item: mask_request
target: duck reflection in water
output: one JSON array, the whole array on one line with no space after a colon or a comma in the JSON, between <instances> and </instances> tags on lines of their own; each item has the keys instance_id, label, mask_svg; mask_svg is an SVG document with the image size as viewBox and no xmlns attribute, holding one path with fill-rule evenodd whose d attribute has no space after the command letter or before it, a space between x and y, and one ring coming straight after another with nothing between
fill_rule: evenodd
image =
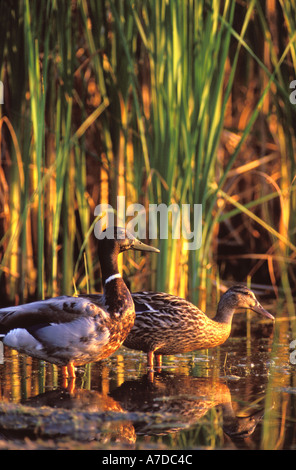
<instances>
[{"instance_id":1,"label":"duck reflection in water","mask_svg":"<svg viewBox=\"0 0 296 470\"><path fill-rule=\"evenodd\" d=\"M24 402L29 406L62 408L86 414L86 419L95 421L98 417L97 413L103 413L105 424L110 419L111 423L107 433L102 433L100 429L96 431L96 439L106 439L131 445L136 442L136 436L166 435L192 429L211 409L216 408L222 412L221 425L225 434L234 442L238 439L242 440L252 435L263 414L261 410L245 417L238 417L233 410L230 391L228 385L219 379L191 377L185 375L162 372L155 375L154 382L150 380L149 375L145 375L137 380L128 380L107 395L93 391L77 389L71 394L66 390L56 390L32 398ZM89 438L94 439L93 428ZM114 422L114 412L116 417ZM88 438L85 433L84 438Z\"/></svg>"},{"instance_id":2,"label":"duck reflection in water","mask_svg":"<svg viewBox=\"0 0 296 470\"><path fill-rule=\"evenodd\" d=\"M232 406L231 393L227 384L219 379L193 377L181 374L161 372L154 375L154 380L151 382L149 373L138 380L127 381L109 394L118 401L125 410L145 412L163 416L163 422L161 426L157 421L156 426L144 423L135 424L136 434L158 434L171 433L194 425L206 415L210 409L218 407L222 411L223 421L223 432L233 439L243 439L252 435L258 423L262 419L263 411L259 410L247 416L240 417L235 414Z\"/></svg>"},{"instance_id":3,"label":"duck reflection in water","mask_svg":"<svg viewBox=\"0 0 296 470\"><path fill-rule=\"evenodd\" d=\"M109 396L96 391L76 388L70 392L66 388L49 391L30 398L22 402L24 415L23 422L21 412L17 430L24 428L26 435L34 439L36 433L39 438L55 438L85 442L95 442L103 444L122 445L126 448L133 448L136 441L136 435L134 426L128 414L116 400ZM11 436L6 425L5 430L6 438L13 437L14 429ZM14 411L9 406L7 417L8 421L12 422L8 414ZM0 412L0 429L1 427L1 410ZM27 417L31 418L28 423Z\"/></svg>"}]
</instances>

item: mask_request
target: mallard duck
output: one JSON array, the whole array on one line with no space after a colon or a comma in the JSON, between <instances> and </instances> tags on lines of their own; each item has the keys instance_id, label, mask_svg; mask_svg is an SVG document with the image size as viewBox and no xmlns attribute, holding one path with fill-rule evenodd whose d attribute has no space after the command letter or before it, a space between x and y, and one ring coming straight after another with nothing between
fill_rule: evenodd
<instances>
[{"instance_id":1,"label":"mallard duck","mask_svg":"<svg viewBox=\"0 0 296 470\"><path fill-rule=\"evenodd\" d=\"M132 295L136 311L136 319L133 327L123 344L128 348L147 352L148 368L154 369L154 355L156 365L161 366L162 355L171 355L215 347L224 343L230 334L233 315L237 309L250 309L273 320L273 316L262 307L251 290L241 285L235 285L226 291L221 298L218 306L216 316L212 319L191 303L179 297L164 293L150 292L139 292Z\"/></svg>"},{"instance_id":2,"label":"mallard duck","mask_svg":"<svg viewBox=\"0 0 296 470\"><path fill-rule=\"evenodd\" d=\"M131 249L143 251L160 252L156 248L144 244L120 227L108 227L103 239L98 240L98 252L101 269L104 295L100 296L79 295L78 297L62 296L18 306L0 309L0 333L5 333L4 344L23 353L64 367L63 372L74 378L75 374L74 366L78 366L106 358L119 348L133 325L135 317L134 304L131 295L118 270L118 254Z\"/></svg>"}]
</instances>

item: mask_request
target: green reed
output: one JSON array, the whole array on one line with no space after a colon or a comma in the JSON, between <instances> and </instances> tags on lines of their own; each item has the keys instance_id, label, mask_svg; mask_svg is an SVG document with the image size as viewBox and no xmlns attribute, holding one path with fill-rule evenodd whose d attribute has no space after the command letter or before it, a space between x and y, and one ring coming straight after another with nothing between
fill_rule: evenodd
<instances>
[{"instance_id":1,"label":"green reed","mask_svg":"<svg viewBox=\"0 0 296 470\"><path fill-rule=\"evenodd\" d=\"M213 2L212 7L207 10L203 2L168 2L156 1L142 5L141 18L135 1L130 8L149 59L149 80L151 84L151 98L150 121L146 123L147 127L152 126L153 131L147 138L152 172L148 176L153 188L151 202L158 204L162 202L169 206L173 203L204 203L210 176L213 172L216 159L215 153L218 143L219 132L222 127L223 116L219 116L225 65L229 48L230 32L221 23L219 19L220 1ZM157 287L161 290L174 290L180 243L174 239L165 239L160 241L161 254L158 259L157 272ZM225 2L223 16L226 21L232 21L234 9L234 2ZM193 266L193 290L197 286L199 279L195 278L196 266Z\"/></svg>"},{"instance_id":2,"label":"green reed","mask_svg":"<svg viewBox=\"0 0 296 470\"><path fill-rule=\"evenodd\" d=\"M30 96L31 113L33 136L33 145L31 149L34 167L36 165L36 182L38 190L37 217L37 239L38 243L37 254L37 295L40 299L44 297L44 196L41 185L42 173L44 166L45 101L47 86L47 64L49 49L49 29L46 29L45 36L43 40L44 53L43 68L43 73L41 74L39 62L40 50L39 40L36 36L34 29L39 27L36 23L37 17L37 6L35 3L32 13L28 0L26 0L24 10L24 27L26 46L28 53L28 69ZM50 22L51 18L51 5L47 2L47 7L44 11L44 21Z\"/></svg>"}]
</instances>

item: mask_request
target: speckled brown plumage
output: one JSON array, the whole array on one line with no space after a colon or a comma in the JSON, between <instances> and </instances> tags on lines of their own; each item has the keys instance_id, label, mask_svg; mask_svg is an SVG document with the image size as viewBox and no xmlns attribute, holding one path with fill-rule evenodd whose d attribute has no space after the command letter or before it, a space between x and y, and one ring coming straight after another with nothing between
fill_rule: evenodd
<instances>
[{"instance_id":1,"label":"speckled brown plumage","mask_svg":"<svg viewBox=\"0 0 296 470\"><path fill-rule=\"evenodd\" d=\"M140 304L143 308L145 303L150 305L153 309L137 313L136 321L131 333L123 345L128 347L146 352L155 351L159 354L166 355L180 353L217 346L225 341L229 337L231 325L215 322L208 317L190 303L183 299L170 295L162 293L141 293L132 295L136 306Z\"/></svg>"},{"instance_id":2,"label":"speckled brown plumage","mask_svg":"<svg viewBox=\"0 0 296 470\"><path fill-rule=\"evenodd\" d=\"M132 295L137 313L135 323L123 345L129 348L143 351L147 353L149 366L153 368L153 353L158 360L163 355L170 355L203 349L213 348L224 343L230 335L232 318L236 309L248 308L269 317L273 318L259 303L252 291L243 286L234 286L221 297L215 318L211 319L193 304L179 297L163 293L149 292L136 293Z\"/></svg>"}]
</instances>

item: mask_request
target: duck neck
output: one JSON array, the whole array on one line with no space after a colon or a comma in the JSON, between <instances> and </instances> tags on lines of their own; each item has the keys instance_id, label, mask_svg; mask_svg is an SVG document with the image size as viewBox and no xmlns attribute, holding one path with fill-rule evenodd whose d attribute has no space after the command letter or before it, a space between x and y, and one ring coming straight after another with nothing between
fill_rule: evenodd
<instances>
[{"instance_id":1,"label":"duck neck","mask_svg":"<svg viewBox=\"0 0 296 470\"><path fill-rule=\"evenodd\" d=\"M232 322L233 315L235 310L224 303L223 301L220 301L218 305L217 312L213 320L220 323L229 324L229 326Z\"/></svg>"},{"instance_id":2,"label":"duck neck","mask_svg":"<svg viewBox=\"0 0 296 470\"><path fill-rule=\"evenodd\" d=\"M133 302L131 295L119 272L118 265L118 260L119 250L116 250L111 253L103 250L99 252L99 258L101 265L101 269L105 304L108 305L108 313L115 318L118 318L125 314L126 311L132 310Z\"/></svg>"},{"instance_id":3,"label":"duck neck","mask_svg":"<svg viewBox=\"0 0 296 470\"><path fill-rule=\"evenodd\" d=\"M107 253L103 251L99 251L99 259L101 267L102 280L104 288L105 289L106 282L107 280L107 285L112 278L121 277L119 273L118 264L118 259L119 251L117 252Z\"/></svg>"}]
</instances>

